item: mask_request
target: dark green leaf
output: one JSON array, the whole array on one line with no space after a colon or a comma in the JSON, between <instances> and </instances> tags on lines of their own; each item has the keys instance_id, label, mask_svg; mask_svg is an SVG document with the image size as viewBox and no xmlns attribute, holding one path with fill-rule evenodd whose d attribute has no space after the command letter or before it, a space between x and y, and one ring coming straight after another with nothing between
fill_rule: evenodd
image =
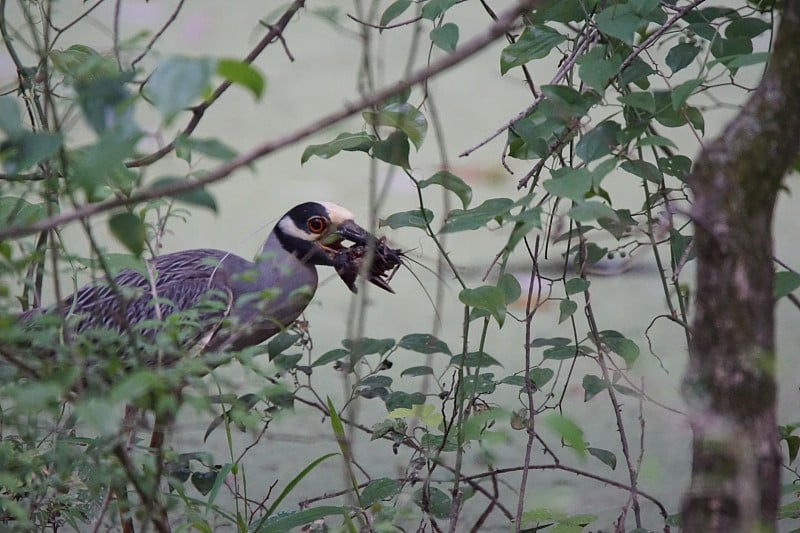
<instances>
[{"instance_id":1,"label":"dark green leaf","mask_svg":"<svg viewBox=\"0 0 800 533\"><path fill-rule=\"evenodd\" d=\"M450 364L456 366L468 367L470 368L477 367L502 366L502 364L490 355L484 352L469 352L464 356L460 355L455 355L451 357Z\"/></svg>"},{"instance_id":2,"label":"dark green leaf","mask_svg":"<svg viewBox=\"0 0 800 533\"><path fill-rule=\"evenodd\" d=\"M428 209L421 210L416 208L416 210L394 213L390 215L386 218L379 221L379 227L389 227L393 229L404 227L413 227L422 229L426 229L428 224L433 220L433 212Z\"/></svg>"},{"instance_id":3,"label":"dark green leaf","mask_svg":"<svg viewBox=\"0 0 800 533\"><path fill-rule=\"evenodd\" d=\"M617 133L621 130L620 125L613 121L608 120L603 122L585 134L581 138L576 147L576 152L579 157L588 163L611 153L613 149L617 146Z\"/></svg>"},{"instance_id":4,"label":"dark green leaf","mask_svg":"<svg viewBox=\"0 0 800 533\"><path fill-rule=\"evenodd\" d=\"M703 81L702 79L691 79L679 85L672 90L671 97L672 105L675 110L680 110L697 87L701 86Z\"/></svg>"},{"instance_id":5,"label":"dark green leaf","mask_svg":"<svg viewBox=\"0 0 800 533\"><path fill-rule=\"evenodd\" d=\"M336 455L336 453L329 453L319 457L310 463L288 483L286 487L281 492L277 499L272 503L265 516L270 518L280 504L292 491L296 485L310 473L314 468L327 459ZM262 529L258 526L257 531L262 531Z\"/></svg>"},{"instance_id":6,"label":"dark green leaf","mask_svg":"<svg viewBox=\"0 0 800 533\"><path fill-rule=\"evenodd\" d=\"M582 386L585 392L584 395L584 401L587 402L593 398L593 397L607 389L609 385L608 382L601 378L593 375L584 375L582 382Z\"/></svg>"},{"instance_id":7,"label":"dark green leaf","mask_svg":"<svg viewBox=\"0 0 800 533\"><path fill-rule=\"evenodd\" d=\"M451 354L450 350L446 343L434 336L429 334L418 333L414 333L403 336L398 343L399 347L420 353L427 354L442 353Z\"/></svg>"},{"instance_id":8,"label":"dark green leaf","mask_svg":"<svg viewBox=\"0 0 800 533\"><path fill-rule=\"evenodd\" d=\"M755 52L757 53L742 54L726 58L724 62L727 67L732 70L752 65L755 65L767 62L770 56L770 52Z\"/></svg>"},{"instance_id":9,"label":"dark green leaf","mask_svg":"<svg viewBox=\"0 0 800 533\"><path fill-rule=\"evenodd\" d=\"M589 454L595 457L608 466L613 470L615 470L617 462L615 454L607 450L592 447L588 447L587 450Z\"/></svg>"},{"instance_id":10,"label":"dark green leaf","mask_svg":"<svg viewBox=\"0 0 800 533\"><path fill-rule=\"evenodd\" d=\"M605 330L600 332L603 342L614 352L621 356L626 363L626 365L630 368L638 357L640 353L640 349L636 343L613 330Z\"/></svg>"},{"instance_id":11,"label":"dark green leaf","mask_svg":"<svg viewBox=\"0 0 800 533\"><path fill-rule=\"evenodd\" d=\"M618 100L622 103L632 107L644 110L649 113L654 114L656 110L655 104L655 100L652 93L648 92L632 92L630 93L619 97Z\"/></svg>"},{"instance_id":12,"label":"dark green leaf","mask_svg":"<svg viewBox=\"0 0 800 533\"><path fill-rule=\"evenodd\" d=\"M374 157L392 165L395 165L406 169L410 168L409 157L410 150L408 136L403 132L398 130L390 134L386 140L376 141L372 146L371 152Z\"/></svg>"},{"instance_id":13,"label":"dark green leaf","mask_svg":"<svg viewBox=\"0 0 800 533\"><path fill-rule=\"evenodd\" d=\"M0 145L0 157L5 173L13 175L19 173L37 164L42 162L56 154L62 146L62 134L46 132L34 132L24 131L3 141Z\"/></svg>"},{"instance_id":14,"label":"dark green leaf","mask_svg":"<svg viewBox=\"0 0 800 533\"><path fill-rule=\"evenodd\" d=\"M111 232L117 239L121 243L130 251L135 255L139 256L143 250L146 237L146 228L141 218L129 212L122 212L111 216L109 220L109 225Z\"/></svg>"},{"instance_id":15,"label":"dark green leaf","mask_svg":"<svg viewBox=\"0 0 800 533\"><path fill-rule=\"evenodd\" d=\"M560 308L559 324L570 318L574 314L578 307L577 303L572 300L563 299L565 300L561 300L559 308Z\"/></svg>"},{"instance_id":16,"label":"dark green leaf","mask_svg":"<svg viewBox=\"0 0 800 533\"><path fill-rule=\"evenodd\" d=\"M424 19L432 20L438 17L451 7L456 4L457 0L429 0L422 8L421 14Z\"/></svg>"},{"instance_id":17,"label":"dark green leaf","mask_svg":"<svg viewBox=\"0 0 800 533\"><path fill-rule=\"evenodd\" d=\"M582 117L597 100L594 96L594 93L588 92L584 94L573 88L565 85L542 85L540 88L541 92L547 97L546 103L551 106L542 105L542 110L547 110L545 116L561 120L566 121L573 117Z\"/></svg>"},{"instance_id":18,"label":"dark green leaf","mask_svg":"<svg viewBox=\"0 0 800 533\"><path fill-rule=\"evenodd\" d=\"M219 473L215 471L209 471L207 472L196 472L192 473L191 480L192 484L201 494L206 495L211 491L217 479Z\"/></svg>"},{"instance_id":19,"label":"dark green leaf","mask_svg":"<svg viewBox=\"0 0 800 533\"><path fill-rule=\"evenodd\" d=\"M459 300L466 305L489 312L497 321L499 326L503 325L505 318L506 309L505 296L503 290L497 287L487 285L478 287L474 289L466 288L459 293Z\"/></svg>"},{"instance_id":20,"label":"dark green leaf","mask_svg":"<svg viewBox=\"0 0 800 533\"><path fill-rule=\"evenodd\" d=\"M393 128L404 133L411 142L419 149L427 133L427 121L424 115L420 112L418 108L406 102L392 102L385 105L377 111L366 111L362 115L366 122L374 126L385 126Z\"/></svg>"},{"instance_id":21,"label":"dark green leaf","mask_svg":"<svg viewBox=\"0 0 800 533\"><path fill-rule=\"evenodd\" d=\"M567 345L565 346L554 346L543 351L543 359L558 360L564 360L573 358L579 353L574 345Z\"/></svg>"},{"instance_id":22,"label":"dark green leaf","mask_svg":"<svg viewBox=\"0 0 800 533\"><path fill-rule=\"evenodd\" d=\"M327 352L314 361L311 366L314 367L321 366L341 359L347 356L350 352L346 349L338 348L339 349L334 349Z\"/></svg>"},{"instance_id":23,"label":"dark green leaf","mask_svg":"<svg viewBox=\"0 0 800 533\"><path fill-rule=\"evenodd\" d=\"M789 271L782 271L774 273L774 283L773 292L775 299L779 299L788 295L798 288L800 287L800 274Z\"/></svg>"},{"instance_id":24,"label":"dark green leaf","mask_svg":"<svg viewBox=\"0 0 800 533\"><path fill-rule=\"evenodd\" d=\"M368 508L374 504L392 498L401 492L402 488L401 484L397 481L393 479L385 477L373 480L362 490L360 502L363 508Z\"/></svg>"},{"instance_id":25,"label":"dark green leaf","mask_svg":"<svg viewBox=\"0 0 800 533\"><path fill-rule=\"evenodd\" d=\"M359 360L365 355L378 354L382 355L395 346L395 339L388 338L380 339L365 337L356 340L346 339L341 342L350 352L350 362L354 363Z\"/></svg>"},{"instance_id":26,"label":"dark green leaf","mask_svg":"<svg viewBox=\"0 0 800 533\"><path fill-rule=\"evenodd\" d=\"M265 81L262 75L250 64L244 61L232 59L222 59L217 62L217 74L234 84L237 84L247 89L258 99L261 97L265 86Z\"/></svg>"},{"instance_id":27,"label":"dark green leaf","mask_svg":"<svg viewBox=\"0 0 800 533\"><path fill-rule=\"evenodd\" d=\"M381 14L379 25L382 26L387 26L393 20L405 12L407 8L411 5L411 0L397 0L387 7L385 11Z\"/></svg>"},{"instance_id":28,"label":"dark green leaf","mask_svg":"<svg viewBox=\"0 0 800 533\"><path fill-rule=\"evenodd\" d=\"M654 135L648 135L641 138L637 141L637 146L641 147L650 146L669 146L667 147L677 148L677 145L670 139L662 136ZM659 167L660 165L660 159L659 161Z\"/></svg>"},{"instance_id":29,"label":"dark green leaf","mask_svg":"<svg viewBox=\"0 0 800 533\"><path fill-rule=\"evenodd\" d=\"M296 511L279 513L269 517L266 521L257 528L257 533L284 533L331 515L340 515L344 516L348 514L343 508L334 506L320 506Z\"/></svg>"},{"instance_id":30,"label":"dark green leaf","mask_svg":"<svg viewBox=\"0 0 800 533\"><path fill-rule=\"evenodd\" d=\"M552 195L558 197L567 198L579 203L583 202L587 193L592 189L592 175L587 168L573 168L566 167L551 171L552 178L543 183L545 190Z\"/></svg>"},{"instance_id":31,"label":"dark green leaf","mask_svg":"<svg viewBox=\"0 0 800 533\"><path fill-rule=\"evenodd\" d=\"M551 346L565 346L570 344L570 339L561 337L555 337L551 338L540 338L534 339L531 343L531 347L536 348L536 347Z\"/></svg>"},{"instance_id":32,"label":"dark green leaf","mask_svg":"<svg viewBox=\"0 0 800 533\"><path fill-rule=\"evenodd\" d=\"M692 161L687 157L683 155L676 155L674 156L658 158L658 167L665 173L674 176L685 182L691 169Z\"/></svg>"},{"instance_id":33,"label":"dark green leaf","mask_svg":"<svg viewBox=\"0 0 800 533\"><path fill-rule=\"evenodd\" d=\"M583 432L577 424L568 418L554 413L544 417L545 424L549 427L563 440L564 444L573 448L580 457L584 457L586 453L586 444L583 437Z\"/></svg>"},{"instance_id":34,"label":"dark green leaf","mask_svg":"<svg viewBox=\"0 0 800 533\"><path fill-rule=\"evenodd\" d=\"M401 372L401 377L409 376L410 377L415 377L427 375L433 375L433 369L428 366L414 366L406 369Z\"/></svg>"},{"instance_id":35,"label":"dark green leaf","mask_svg":"<svg viewBox=\"0 0 800 533\"><path fill-rule=\"evenodd\" d=\"M653 164L643 160L626 160L619 166L624 170L639 177L660 185L663 180L663 176L660 170Z\"/></svg>"},{"instance_id":36,"label":"dark green leaf","mask_svg":"<svg viewBox=\"0 0 800 533\"><path fill-rule=\"evenodd\" d=\"M415 490L413 498L415 503L425 512L429 513L437 518L444 519L449 518L450 514L451 501L447 494L435 487L428 487L428 493L425 495L425 487Z\"/></svg>"},{"instance_id":37,"label":"dark green leaf","mask_svg":"<svg viewBox=\"0 0 800 533\"><path fill-rule=\"evenodd\" d=\"M436 173L428 179L422 180L418 183L420 190L432 185L439 185L452 192L458 196L462 203L463 208L466 210L472 199L472 188L457 176L447 171L441 171Z\"/></svg>"},{"instance_id":38,"label":"dark green leaf","mask_svg":"<svg viewBox=\"0 0 800 533\"><path fill-rule=\"evenodd\" d=\"M513 200L506 198L492 198L487 200L477 207L467 210L452 209L448 215L442 231L444 233L478 229L482 227L490 221L506 215L514 204Z\"/></svg>"},{"instance_id":39,"label":"dark green leaf","mask_svg":"<svg viewBox=\"0 0 800 533\"><path fill-rule=\"evenodd\" d=\"M726 28L725 32L725 36L732 39L737 38L744 38L751 39L772 28L769 22L760 18L752 17L742 17L731 21Z\"/></svg>"},{"instance_id":40,"label":"dark green leaf","mask_svg":"<svg viewBox=\"0 0 800 533\"><path fill-rule=\"evenodd\" d=\"M270 360L295 344L300 337L299 335L286 331L282 331L272 338L267 344L267 352Z\"/></svg>"},{"instance_id":41,"label":"dark green leaf","mask_svg":"<svg viewBox=\"0 0 800 533\"><path fill-rule=\"evenodd\" d=\"M184 203L207 208L214 212L217 212L217 207L215 199L208 190L203 187L198 187L187 191L169 194L173 198ZM170 176L157 179L151 185L152 189L166 188L178 184L187 182L187 178L174 177Z\"/></svg>"},{"instance_id":42,"label":"dark green leaf","mask_svg":"<svg viewBox=\"0 0 800 533\"><path fill-rule=\"evenodd\" d=\"M590 285L590 281L582 278L573 278L566 281L565 286L567 296L583 292L588 289Z\"/></svg>"},{"instance_id":43,"label":"dark green leaf","mask_svg":"<svg viewBox=\"0 0 800 533\"><path fill-rule=\"evenodd\" d=\"M209 86L214 63L208 58L193 58L177 56L173 56L160 64L149 78L145 86L145 92L162 115L166 122L170 122L176 114L190 106L204 94Z\"/></svg>"},{"instance_id":44,"label":"dark green leaf","mask_svg":"<svg viewBox=\"0 0 800 533\"><path fill-rule=\"evenodd\" d=\"M567 214L570 218L578 222L587 222L603 218L607 218L613 220L617 220L617 215L615 211L607 205L603 203L594 201L588 201L572 208Z\"/></svg>"},{"instance_id":45,"label":"dark green leaf","mask_svg":"<svg viewBox=\"0 0 800 533\"><path fill-rule=\"evenodd\" d=\"M304 151L301 157L301 165L308 161L312 156L316 156L325 159L332 157L342 151L359 151L368 152L376 141L375 136L362 132L356 133L342 133L330 142L318 145L309 145Z\"/></svg>"},{"instance_id":46,"label":"dark green leaf","mask_svg":"<svg viewBox=\"0 0 800 533\"><path fill-rule=\"evenodd\" d=\"M784 438L787 444L789 460L790 464L794 462L800 450L800 436L795 435L791 435Z\"/></svg>"},{"instance_id":47,"label":"dark green leaf","mask_svg":"<svg viewBox=\"0 0 800 533\"><path fill-rule=\"evenodd\" d=\"M680 43L671 48L666 57L666 64L669 66L673 73L675 73L687 67L695 58L701 50L700 47L690 43Z\"/></svg>"},{"instance_id":48,"label":"dark green leaf","mask_svg":"<svg viewBox=\"0 0 800 533\"><path fill-rule=\"evenodd\" d=\"M534 59L541 59L547 56L553 48L565 40L565 37L555 30L543 25L527 26L515 43L509 45L501 51L500 66L502 75L512 68L523 65Z\"/></svg>"},{"instance_id":49,"label":"dark green leaf","mask_svg":"<svg viewBox=\"0 0 800 533\"><path fill-rule=\"evenodd\" d=\"M459 37L459 29L457 25L453 23L447 23L430 31L430 38L435 45L446 52L451 52L455 50Z\"/></svg>"},{"instance_id":50,"label":"dark green leaf","mask_svg":"<svg viewBox=\"0 0 800 533\"><path fill-rule=\"evenodd\" d=\"M385 398L383 398L387 411L391 412L396 409L401 408L411 409L413 405L421 405L425 403L425 396L421 393L415 393L411 394L401 391L396 391L391 393Z\"/></svg>"}]
</instances>

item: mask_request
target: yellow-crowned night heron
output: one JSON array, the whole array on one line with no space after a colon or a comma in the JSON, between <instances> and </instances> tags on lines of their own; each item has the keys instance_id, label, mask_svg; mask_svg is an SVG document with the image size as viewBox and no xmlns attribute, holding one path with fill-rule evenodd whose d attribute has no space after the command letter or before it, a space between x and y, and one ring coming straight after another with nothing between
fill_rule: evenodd
<instances>
[{"instance_id":1,"label":"yellow-crowned night heron","mask_svg":"<svg viewBox=\"0 0 800 533\"><path fill-rule=\"evenodd\" d=\"M350 241L362 247L369 242L379 243L366 230L356 224L352 213L339 205L328 202L308 202L296 206L280 218L253 263L229 252L211 249L188 250L162 255L148 262L148 276L133 270L122 270L113 281L87 285L63 302L63 310L72 317L71 331L81 333L93 330L134 331L148 337L154 332L153 324L179 312L196 311L194 341L210 349L228 348L239 349L260 343L293 323L305 309L314 295L318 281L316 266L337 266L342 260L342 241ZM388 284L379 276L369 276L375 285L390 291Z\"/></svg>"}]
</instances>

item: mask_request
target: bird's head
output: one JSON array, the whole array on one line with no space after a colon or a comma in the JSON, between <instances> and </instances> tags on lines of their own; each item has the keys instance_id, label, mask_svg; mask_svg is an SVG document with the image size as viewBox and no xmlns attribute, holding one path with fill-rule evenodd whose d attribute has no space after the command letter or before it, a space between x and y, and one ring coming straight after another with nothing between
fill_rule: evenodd
<instances>
[{"instance_id":1,"label":"bird's head","mask_svg":"<svg viewBox=\"0 0 800 533\"><path fill-rule=\"evenodd\" d=\"M334 203L333 202L307 202L296 206L286 213L276 225L275 232L284 248L307 263L316 265L333 266L337 251L342 249L345 240L360 245L366 244L371 236L366 230L355 223L353 214L345 208Z\"/></svg>"}]
</instances>

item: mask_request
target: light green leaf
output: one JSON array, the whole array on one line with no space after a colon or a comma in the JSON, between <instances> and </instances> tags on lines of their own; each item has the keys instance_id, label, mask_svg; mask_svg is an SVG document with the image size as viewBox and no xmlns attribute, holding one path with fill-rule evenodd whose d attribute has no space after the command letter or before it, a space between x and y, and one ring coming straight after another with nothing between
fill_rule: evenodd
<instances>
[{"instance_id":1,"label":"light green leaf","mask_svg":"<svg viewBox=\"0 0 800 533\"><path fill-rule=\"evenodd\" d=\"M567 214L567 216L578 222L586 222L599 219L600 218L608 218L614 220L618 220L618 217L615 211L610 207L603 203L595 201L588 201L572 208Z\"/></svg>"},{"instance_id":2,"label":"light green leaf","mask_svg":"<svg viewBox=\"0 0 800 533\"><path fill-rule=\"evenodd\" d=\"M459 300L466 305L489 312L495 319L500 327L504 324L506 309L506 304L505 295L502 289L494 286L485 285L474 289L466 288L459 293Z\"/></svg>"},{"instance_id":3,"label":"light green leaf","mask_svg":"<svg viewBox=\"0 0 800 533\"><path fill-rule=\"evenodd\" d=\"M702 85L703 81L702 79L691 79L674 88L671 94L671 98L673 109L680 110L693 93L695 89Z\"/></svg>"},{"instance_id":4,"label":"light green leaf","mask_svg":"<svg viewBox=\"0 0 800 533\"><path fill-rule=\"evenodd\" d=\"M800 287L800 274L790 271L782 271L774 273L774 283L773 292L775 300L787 296L795 290Z\"/></svg>"},{"instance_id":5,"label":"light green leaf","mask_svg":"<svg viewBox=\"0 0 800 533\"><path fill-rule=\"evenodd\" d=\"M0 96L0 131L3 131L10 138L14 138L25 131L22 125L19 109L16 99L10 96Z\"/></svg>"},{"instance_id":6,"label":"light green leaf","mask_svg":"<svg viewBox=\"0 0 800 533\"><path fill-rule=\"evenodd\" d=\"M202 139L180 135L175 139L176 155L191 164L191 156L194 151L215 159L224 160L229 160L237 155L236 151L216 138Z\"/></svg>"},{"instance_id":7,"label":"light green leaf","mask_svg":"<svg viewBox=\"0 0 800 533\"><path fill-rule=\"evenodd\" d=\"M558 197L567 198L579 203L584 202L586 194L591 190L593 180L592 175L587 168L577 168L577 169L565 167L551 172L552 178L543 183L545 190L552 195Z\"/></svg>"},{"instance_id":8,"label":"light green leaf","mask_svg":"<svg viewBox=\"0 0 800 533\"><path fill-rule=\"evenodd\" d=\"M541 59L547 56L553 48L565 40L563 35L549 27L542 25L527 26L515 43L509 45L501 51L500 66L502 75L512 68L523 65L534 59Z\"/></svg>"},{"instance_id":9,"label":"light green leaf","mask_svg":"<svg viewBox=\"0 0 800 533\"><path fill-rule=\"evenodd\" d=\"M382 26L387 26L393 20L405 12L407 8L411 5L411 0L397 0L387 7L385 11L381 14L379 25Z\"/></svg>"},{"instance_id":10,"label":"light green leaf","mask_svg":"<svg viewBox=\"0 0 800 533\"><path fill-rule=\"evenodd\" d=\"M368 152L376 141L375 136L362 132L355 133L343 133L339 135L333 140L327 143L316 145L310 145L304 151L301 157L301 165L308 161L312 156L316 156L325 159L332 157L342 151L359 151Z\"/></svg>"},{"instance_id":11,"label":"light green leaf","mask_svg":"<svg viewBox=\"0 0 800 533\"><path fill-rule=\"evenodd\" d=\"M431 404L414 404L411 409L403 408L398 408L393 410L387 414L387 418L416 418L426 425L433 427L437 427L443 422L443 415L438 411L436 406Z\"/></svg>"},{"instance_id":12,"label":"light green leaf","mask_svg":"<svg viewBox=\"0 0 800 533\"><path fill-rule=\"evenodd\" d=\"M168 123L180 112L194 104L207 90L209 86L214 63L208 58L192 58L180 56L174 56L167 59L159 65L150 77L145 85L145 92Z\"/></svg>"},{"instance_id":13,"label":"light green leaf","mask_svg":"<svg viewBox=\"0 0 800 533\"><path fill-rule=\"evenodd\" d=\"M451 210L441 231L444 233L449 233L468 230L474 230L482 227L490 221L506 215L514 204L513 200L506 198L492 198L487 200L477 207L467 210L463 210L455 209Z\"/></svg>"},{"instance_id":14,"label":"light green leaf","mask_svg":"<svg viewBox=\"0 0 800 533\"><path fill-rule=\"evenodd\" d=\"M385 126L394 128L404 133L418 150L426 136L428 124L424 114L416 107L406 102L390 102L377 111L367 111L362 114L365 121L374 126Z\"/></svg>"},{"instance_id":15,"label":"light green leaf","mask_svg":"<svg viewBox=\"0 0 800 533\"><path fill-rule=\"evenodd\" d=\"M413 498L416 505L423 509L427 509L428 512L437 518L445 520L450 517L451 502L450 498L441 490L435 487L427 486L429 492L426 498L423 495L424 487L417 489L414 493Z\"/></svg>"},{"instance_id":16,"label":"light green leaf","mask_svg":"<svg viewBox=\"0 0 800 533\"><path fill-rule=\"evenodd\" d=\"M393 229L404 227L413 227L423 229L427 229L427 224L431 222L434 216L432 211L428 209L421 210L417 209L415 210L393 213L386 218L379 221L379 227L389 227Z\"/></svg>"},{"instance_id":17,"label":"light green leaf","mask_svg":"<svg viewBox=\"0 0 800 533\"><path fill-rule=\"evenodd\" d=\"M452 6L456 4L457 0L428 0L423 7L421 13L422 18L429 20L433 20L441 15Z\"/></svg>"},{"instance_id":18,"label":"light green leaf","mask_svg":"<svg viewBox=\"0 0 800 533\"><path fill-rule=\"evenodd\" d=\"M652 93L648 92L632 92L629 94L621 96L617 99L622 103L635 108L643 109L649 113L654 114L656 110L654 97Z\"/></svg>"},{"instance_id":19,"label":"light green leaf","mask_svg":"<svg viewBox=\"0 0 800 533\"><path fill-rule=\"evenodd\" d=\"M338 515L347 516L347 511L341 507L331 506L321 506L301 510L276 514L268 519L255 530L259 533L284 533L331 515Z\"/></svg>"},{"instance_id":20,"label":"light green leaf","mask_svg":"<svg viewBox=\"0 0 800 533\"><path fill-rule=\"evenodd\" d=\"M262 75L253 65L241 60L231 59L222 59L217 62L217 74L234 84L237 84L249 90L254 95L257 100L261 98L265 86L265 81Z\"/></svg>"},{"instance_id":21,"label":"light green leaf","mask_svg":"<svg viewBox=\"0 0 800 533\"><path fill-rule=\"evenodd\" d=\"M463 208L466 210L471 201L473 193L471 187L467 184L459 177L447 171L439 171L429 178L424 180L419 181L419 188L422 189L432 185L439 185L452 192L461 200Z\"/></svg>"},{"instance_id":22,"label":"light green leaf","mask_svg":"<svg viewBox=\"0 0 800 533\"><path fill-rule=\"evenodd\" d=\"M209 191L203 187L199 187L191 190L168 195L179 201L188 204L207 208L216 213L217 209L216 201ZM150 185L154 189L165 188L180 183L185 183L188 178L169 176L157 179Z\"/></svg>"},{"instance_id":23,"label":"light green leaf","mask_svg":"<svg viewBox=\"0 0 800 533\"><path fill-rule=\"evenodd\" d=\"M545 424L553 430L563 441L566 445L573 448L579 457L583 458L586 454L586 444L583 436L583 432L577 424L569 418L553 413L545 417Z\"/></svg>"}]
</instances>

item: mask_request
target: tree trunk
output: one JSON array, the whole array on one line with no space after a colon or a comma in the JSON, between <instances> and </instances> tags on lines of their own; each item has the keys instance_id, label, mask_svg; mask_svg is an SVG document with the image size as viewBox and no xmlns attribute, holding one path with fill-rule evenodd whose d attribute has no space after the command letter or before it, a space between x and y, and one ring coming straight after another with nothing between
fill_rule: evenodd
<instances>
[{"instance_id":1,"label":"tree trunk","mask_svg":"<svg viewBox=\"0 0 800 533\"><path fill-rule=\"evenodd\" d=\"M705 148L695 165L689 182L694 195L693 216L695 227L694 248L697 254L697 285L689 364L684 382L693 436L693 465L691 485L683 498L683 530L697 532L774 531L780 495L780 450L776 427L776 395L774 321L772 219L775 201L784 175L797 156L800 140L800 0L787 0L781 13L781 21L770 62L759 87L718 139Z\"/></svg>"}]
</instances>

